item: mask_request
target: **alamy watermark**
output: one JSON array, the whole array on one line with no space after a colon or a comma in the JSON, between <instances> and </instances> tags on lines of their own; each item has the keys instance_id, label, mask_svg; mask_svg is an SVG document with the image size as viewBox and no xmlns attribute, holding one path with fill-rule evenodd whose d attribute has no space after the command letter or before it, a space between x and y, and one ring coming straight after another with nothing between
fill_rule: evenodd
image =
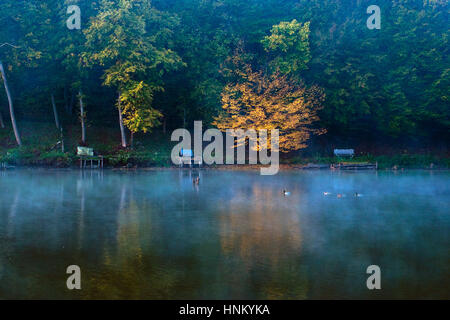
<instances>
[{"instance_id":1,"label":"alamy watermark","mask_svg":"<svg viewBox=\"0 0 450 320\"><path fill-rule=\"evenodd\" d=\"M368 29L372 30L375 29L381 29L381 10L379 6L375 5L370 5L367 9L367 14L372 14L368 17L367 21L367 25Z\"/></svg>"},{"instance_id":2,"label":"alamy watermark","mask_svg":"<svg viewBox=\"0 0 450 320\"><path fill-rule=\"evenodd\" d=\"M371 275L367 278L366 285L369 290L377 289L380 290L381 288L381 270L379 266L377 265L371 265L367 267L366 273Z\"/></svg>"},{"instance_id":3,"label":"alamy watermark","mask_svg":"<svg viewBox=\"0 0 450 320\"><path fill-rule=\"evenodd\" d=\"M67 28L70 30L80 30L81 28L81 10L79 6L75 5L70 5L67 9L67 14L71 14L70 15L66 22Z\"/></svg>"},{"instance_id":4,"label":"alamy watermark","mask_svg":"<svg viewBox=\"0 0 450 320\"><path fill-rule=\"evenodd\" d=\"M81 30L81 8L77 5L70 5L67 9L67 14L71 16L69 16L66 22L67 28L70 30ZM366 9L367 14L370 14L366 22L367 28L371 30L376 29L381 29L381 8L377 5L371 5Z\"/></svg>"},{"instance_id":5,"label":"alamy watermark","mask_svg":"<svg viewBox=\"0 0 450 320\"><path fill-rule=\"evenodd\" d=\"M246 164L247 145L248 147L248 164L260 164L269 166L260 169L261 175L275 175L279 169L279 129L268 130L264 129L257 130L253 129L227 129L225 132L225 146L223 133L217 129L208 129L203 134L202 125L202 121L194 121L193 158L201 158L203 162L209 165L216 164ZM192 137L190 133L187 129L176 129L171 136L171 141L180 141L172 150L171 155L171 159L174 164L179 165L188 160L182 150L191 150ZM211 142L206 146L203 150L203 142Z\"/></svg>"},{"instance_id":6,"label":"alamy watermark","mask_svg":"<svg viewBox=\"0 0 450 320\"><path fill-rule=\"evenodd\" d=\"M71 265L67 267L66 272L67 274L71 274L68 278L66 282L66 285L69 290L71 290L75 289L80 290L81 288L81 270L79 266L77 265Z\"/></svg>"}]
</instances>

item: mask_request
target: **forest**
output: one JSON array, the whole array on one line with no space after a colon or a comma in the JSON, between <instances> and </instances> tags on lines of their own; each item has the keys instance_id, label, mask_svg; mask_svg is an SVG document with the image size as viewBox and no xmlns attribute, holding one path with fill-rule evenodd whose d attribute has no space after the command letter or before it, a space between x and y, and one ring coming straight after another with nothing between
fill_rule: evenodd
<instances>
[{"instance_id":1,"label":"forest","mask_svg":"<svg viewBox=\"0 0 450 320\"><path fill-rule=\"evenodd\" d=\"M85 0L1 0L0 5L0 64L2 71L0 98L0 160L13 164L69 166L73 163L77 145L87 145L107 156L111 165L169 165L170 132L178 128L192 128L194 121L201 120L205 127L232 128L275 128L280 130L280 145L285 161L329 161L333 148L354 148L361 158L385 160L387 165L429 165L433 163L448 167L448 152L450 120L449 95L449 6L447 0L357 0L353 1L335 0ZM380 9L381 24L379 29L369 29L367 7L377 5Z\"/></svg>"}]
</instances>

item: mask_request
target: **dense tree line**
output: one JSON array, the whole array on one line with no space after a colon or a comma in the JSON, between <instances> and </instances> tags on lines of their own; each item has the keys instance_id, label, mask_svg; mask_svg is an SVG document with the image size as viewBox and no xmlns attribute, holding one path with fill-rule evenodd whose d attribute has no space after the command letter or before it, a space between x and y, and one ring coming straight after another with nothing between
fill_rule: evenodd
<instances>
[{"instance_id":1,"label":"dense tree line","mask_svg":"<svg viewBox=\"0 0 450 320\"><path fill-rule=\"evenodd\" d=\"M19 124L17 132L20 143L20 120L54 121L57 127L78 123L85 128L86 123L116 125L121 132L121 146L131 145L134 132L150 132L155 127L166 129L190 126L196 119L225 128L233 115L248 117L240 124L282 127L286 123L286 149L293 150L303 147L310 134L327 132L323 135L327 140L380 141L403 143L407 141L422 141L428 144L447 144L449 125L449 60L448 27L449 9L447 0L378 0L374 1L312 0L104 0L92 1L70 0L2 0L0 4L0 45L0 59L10 91L12 107ZM367 7L373 3L381 7L381 29L367 29ZM67 28L69 5L78 5L81 13L81 30ZM0 90L0 124L8 122L10 111L6 91ZM256 100L262 107L259 114L271 119L258 118L251 109Z\"/></svg>"}]
</instances>

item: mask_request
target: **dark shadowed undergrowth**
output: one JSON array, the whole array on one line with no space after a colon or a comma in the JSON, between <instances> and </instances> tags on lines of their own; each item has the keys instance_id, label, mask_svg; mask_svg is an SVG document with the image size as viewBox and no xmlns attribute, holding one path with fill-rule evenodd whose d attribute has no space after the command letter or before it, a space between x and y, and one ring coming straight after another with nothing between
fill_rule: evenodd
<instances>
[{"instance_id":1,"label":"dark shadowed undergrowth","mask_svg":"<svg viewBox=\"0 0 450 320\"><path fill-rule=\"evenodd\" d=\"M78 159L76 155L76 148L79 143L80 129L76 125L68 126L63 131L64 153L61 149L61 134L53 124L45 123L24 122L19 124L22 132L24 145L20 148L16 145L11 128L0 129L0 162L6 163L10 165L27 166L60 167L78 166ZM163 135L160 130L144 135L135 135L133 148L120 148L120 134L118 128L106 127L87 127L87 145L106 158L106 165L112 167L171 167L170 153L174 143L170 141L170 134ZM309 163L320 164L329 164L342 162L363 163L378 163L379 169L408 168L449 169L450 161L447 156L424 153L418 154L375 155L371 154L359 155L350 160L327 156L326 152L312 156L305 156L295 155L280 159L281 163L296 165L305 165Z\"/></svg>"}]
</instances>

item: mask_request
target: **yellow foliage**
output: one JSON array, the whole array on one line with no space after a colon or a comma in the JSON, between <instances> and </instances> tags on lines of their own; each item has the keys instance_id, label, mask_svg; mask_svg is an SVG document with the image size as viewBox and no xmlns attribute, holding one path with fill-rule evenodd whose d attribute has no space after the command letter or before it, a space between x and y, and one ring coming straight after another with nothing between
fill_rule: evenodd
<instances>
[{"instance_id":1,"label":"yellow foliage","mask_svg":"<svg viewBox=\"0 0 450 320\"><path fill-rule=\"evenodd\" d=\"M120 103L124 117L123 122L128 129L134 133L141 131L146 133L154 127L160 124L159 120L162 116L161 112L153 108L152 109L153 96L153 92L157 90L163 90L159 87L151 87L141 81L142 82L136 83L126 91L124 89L120 97Z\"/></svg>"},{"instance_id":2,"label":"yellow foliage","mask_svg":"<svg viewBox=\"0 0 450 320\"><path fill-rule=\"evenodd\" d=\"M252 71L250 67L246 66L242 81L228 84L222 93L222 107L224 112L213 122L220 130L225 131L226 129L261 130L279 129L280 152L288 152L307 147L306 143L312 134L320 134L326 131L317 129L310 126L319 119L317 111L321 109L324 96L322 89L316 86L307 87L302 83L290 81L288 77L278 74L266 76L259 72Z\"/></svg>"}]
</instances>

